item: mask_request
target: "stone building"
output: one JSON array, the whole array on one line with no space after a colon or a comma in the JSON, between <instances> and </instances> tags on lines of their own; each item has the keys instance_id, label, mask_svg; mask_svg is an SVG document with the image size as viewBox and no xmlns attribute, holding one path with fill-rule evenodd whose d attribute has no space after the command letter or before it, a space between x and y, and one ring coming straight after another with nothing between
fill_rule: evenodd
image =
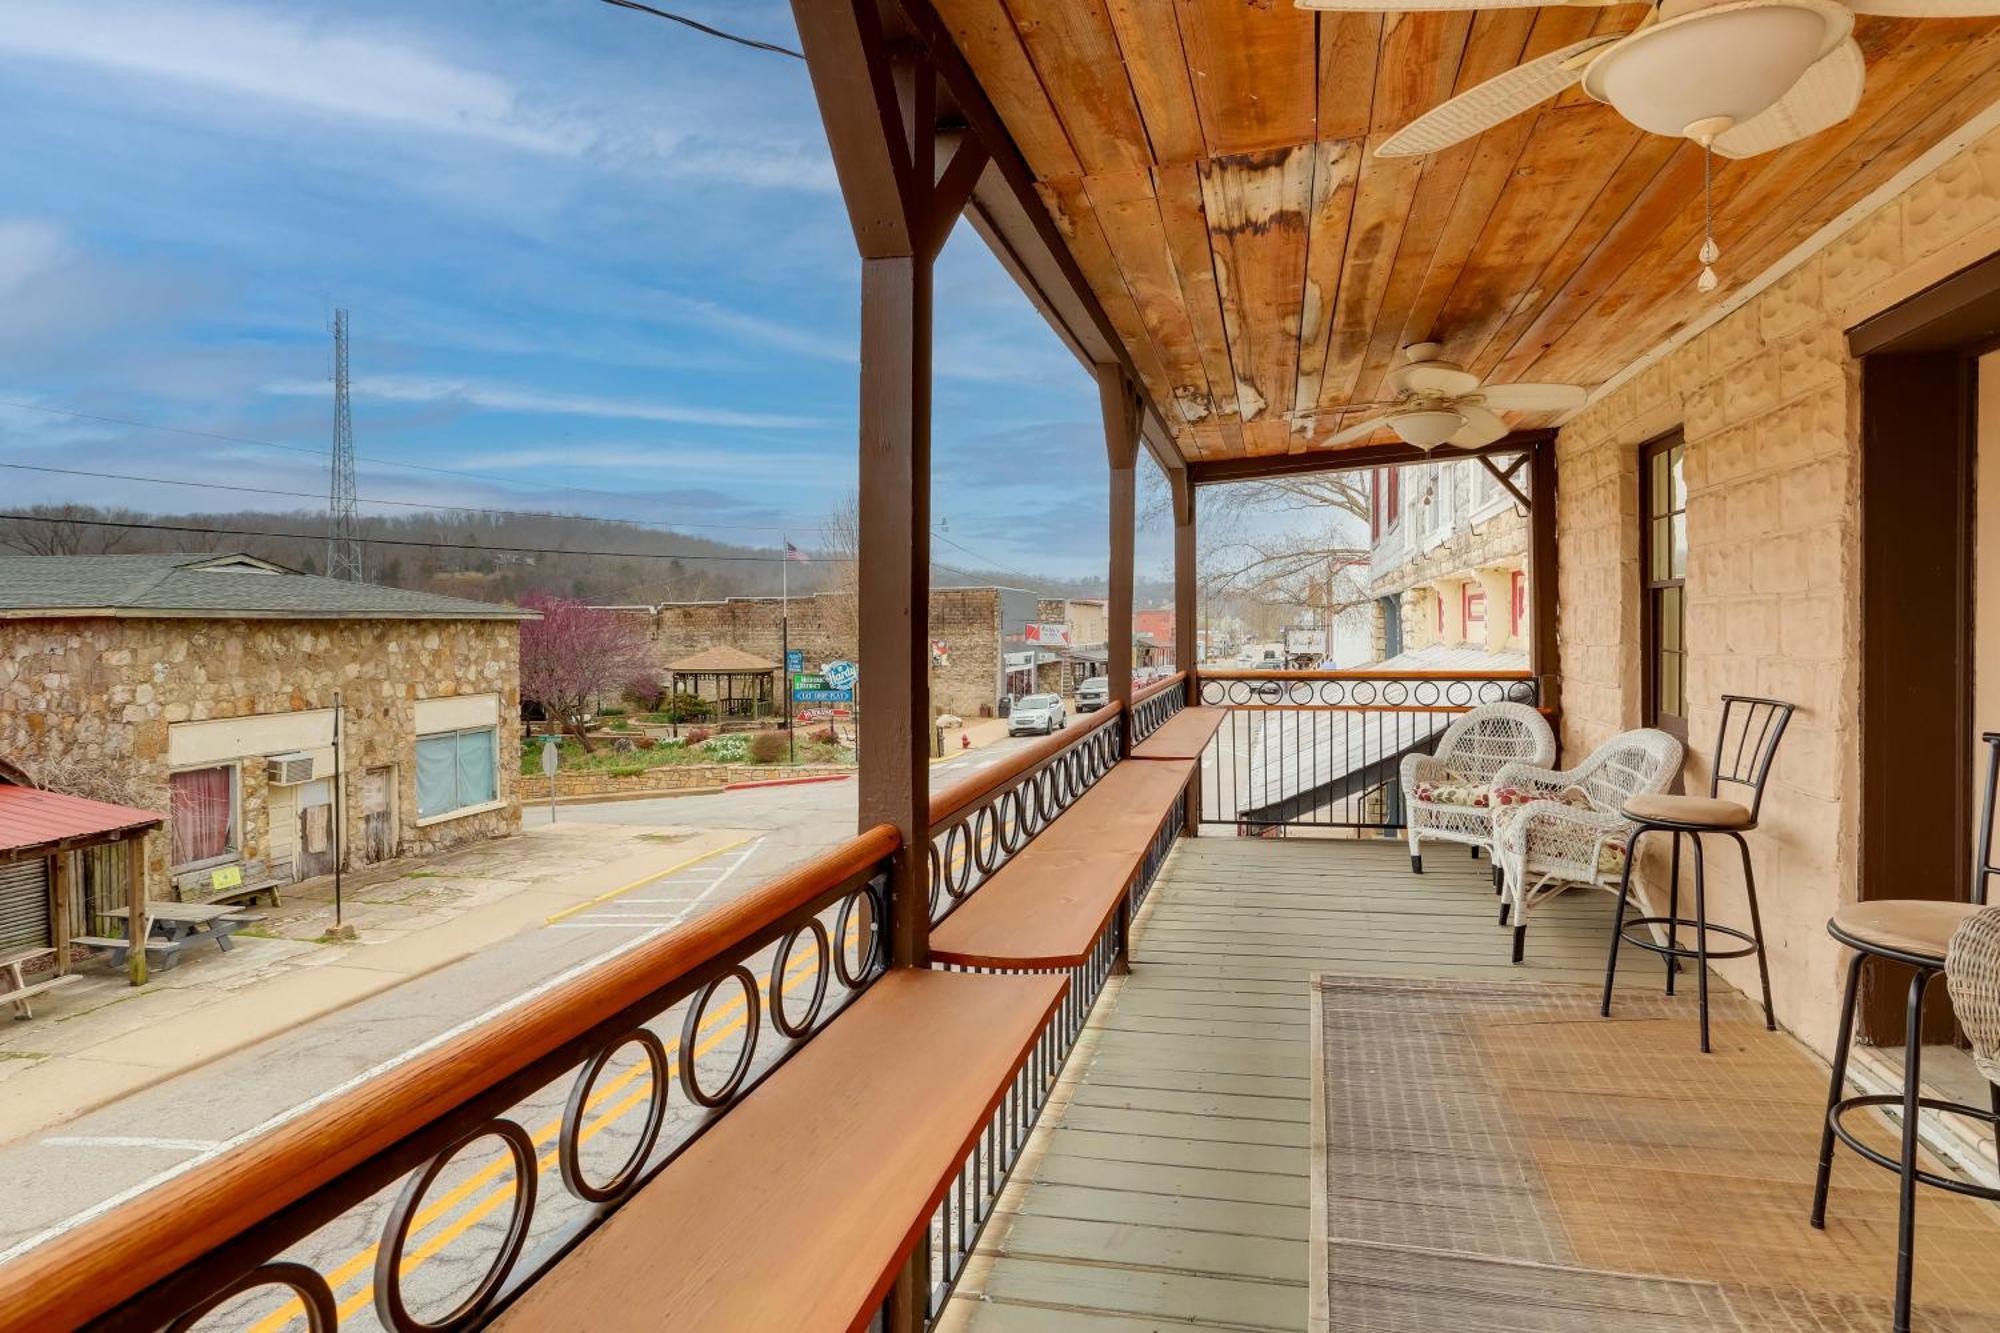
<instances>
[{"instance_id":1,"label":"stone building","mask_svg":"<svg viewBox=\"0 0 2000 1333\"><path fill-rule=\"evenodd\" d=\"M654 659L665 679L667 665L709 648L727 646L771 662L782 662L784 645L802 654L809 669L828 661L857 659L857 633L854 598L849 594L823 593L789 598L741 597L718 601L606 608L646 619L652 638ZM1038 612L1036 595L1017 589L987 586L932 588L929 626L940 657L932 697L938 710L973 717L994 713L1004 688L1004 643L1017 639ZM862 662L861 699L865 701L867 666Z\"/></svg>"},{"instance_id":2,"label":"stone building","mask_svg":"<svg viewBox=\"0 0 2000 1333\"><path fill-rule=\"evenodd\" d=\"M304 575L241 554L179 554L0 558L0 758L28 776L113 791L169 817L144 856L149 896L168 897L170 885L230 865L283 881L331 871L337 844L351 866L518 832L519 622L528 615L513 608ZM85 863L78 876L86 906L123 901L122 869ZM335 696L339 693L343 830L333 829Z\"/></svg>"},{"instance_id":3,"label":"stone building","mask_svg":"<svg viewBox=\"0 0 2000 1333\"><path fill-rule=\"evenodd\" d=\"M1490 470L1473 460L1373 469L1367 594L1373 603L1374 656L1379 661L1427 647L1468 648L1495 654L1524 652L1529 631L1528 522L1511 495Z\"/></svg>"}]
</instances>

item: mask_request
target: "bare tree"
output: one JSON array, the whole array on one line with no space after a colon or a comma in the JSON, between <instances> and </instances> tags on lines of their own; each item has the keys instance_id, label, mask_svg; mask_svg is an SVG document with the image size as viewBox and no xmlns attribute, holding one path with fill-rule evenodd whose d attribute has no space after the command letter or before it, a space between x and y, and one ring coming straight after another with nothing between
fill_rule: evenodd
<instances>
[{"instance_id":1,"label":"bare tree","mask_svg":"<svg viewBox=\"0 0 2000 1333\"><path fill-rule=\"evenodd\" d=\"M132 530L107 526L90 520L141 521L145 515L129 510L105 511L86 505L70 503L58 505L36 505L27 510L22 518L7 520L0 528L0 544L32 555L83 555L116 553L138 549Z\"/></svg>"},{"instance_id":2,"label":"bare tree","mask_svg":"<svg viewBox=\"0 0 2000 1333\"><path fill-rule=\"evenodd\" d=\"M638 676L654 672L646 632L635 618L540 593L522 597L522 608L539 612L540 620L522 622L520 633L521 695L571 732L587 751L592 748L584 728L598 696L623 689Z\"/></svg>"},{"instance_id":3,"label":"bare tree","mask_svg":"<svg viewBox=\"0 0 2000 1333\"><path fill-rule=\"evenodd\" d=\"M839 605L829 609L828 628L848 652L858 651L859 631L859 593L860 527L858 490L851 490L832 508L822 529L820 549L825 561L823 591L840 599Z\"/></svg>"},{"instance_id":4,"label":"bare tree","mask_svg":"<svg viewBox=\"0 0 2000 1333\"><path fill-rule=\"evenodd\" d=\"M145 778L143 767L118 758L87 756L75 747L39 749L17 754L21 768L40 789L118 805L164 812L166 793L161 784Z\"/></svg>"}]
</instances>

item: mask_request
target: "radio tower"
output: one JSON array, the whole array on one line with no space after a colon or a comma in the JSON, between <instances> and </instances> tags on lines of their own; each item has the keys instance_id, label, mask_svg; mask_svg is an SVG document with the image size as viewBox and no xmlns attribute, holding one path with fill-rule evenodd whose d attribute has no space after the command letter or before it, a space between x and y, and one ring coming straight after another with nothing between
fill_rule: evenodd
<instances>
[{"instance_id":1,"label":"radio tower","mask_svg":"<svg viewBox=\"0 0 2000 1333\"><path fill-rule=\"evenodd\" d=\"M345 308L334 311L334 418L326 573L331 578L361 581L363 577L361 545L357 535L355 465L350 406L348 342L348 312Z\"/></svg>"}]
</instances>

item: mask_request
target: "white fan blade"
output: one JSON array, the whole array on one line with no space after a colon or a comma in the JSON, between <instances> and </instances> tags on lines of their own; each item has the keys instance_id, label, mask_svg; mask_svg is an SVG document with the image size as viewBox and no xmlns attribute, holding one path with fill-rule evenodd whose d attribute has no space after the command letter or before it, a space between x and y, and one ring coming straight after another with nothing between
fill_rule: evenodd
<instances>
[{"instance_id":1,"label":"white fan blade","mask_svg":"<svg viewBox=\"0 0 2000 1333\"><path fill-rule=\"evenodd\" d=\"M1860 46L1850 37L1812 65L1779 101L1747 121L1715 137L1713 151L1726 158L1742 159L1770 152L1838 124L1855 112L1864 89L1867 68Z\"/></svg>"},{"instance_id":2,"label":"white fan blade","mask_svg":"<svg viewBox=\"0 0 2000 1333\"><path fill-rule=\"evenodd\" d=\"M1492 443L1504 437L1510 431L1507 423L1493 411L1475 404L1459 403L1453 409L1465 418L1465 425L1446 439L1447 444L1463 447L1477 447Z\"/></svg>"},{"instance_id":3,"label":"white fan blade","mask_svg":"<svg viewBox=\"0 0 2000 1333\"><path fill-rule=\"evenodd\" d=\"M1571 410L1581 406L1587 397L1587 391L1579 386L1560 384L1532 383L1518 383L1490 386L1479 391L1478 401L1490 408L1508 411L1550 412Z\"/></svg>"},{"instance_id":4,"label":"white fan blade","mask_svg":"<svg viewBox=\"0 0 2000 1333\"><path fill-rule=\"evenodd\" d=\"M1622 39L1623 34L1593 36L1506 71L1445 102L1411 122L1376 148L1376 156L1422 155L1443 150L1495 126L1569 88L1582 77L1583 70L1563 67L1571 58Z\"/></svg>"},{"instance_id":5,"label":"white fan blade","mask_svg":"<svg viewBox=\"0 0 2000 1333\"><path fill-rule=\"evenodd\" d=\"M2000 16L2000 0L1847 0L1848 7L1858 14L1911 18L1960 18Z\"/></svg>"},{"instance_id":6,"label":"white fan blade","mask_svg":"<svg viewBox=\"0 0 2000 1333\"><path fill-rule=\"evenodd\" d=\"M1341 431L1321 441L1321 445L1330 446L1343 445L1366 437L1387 426L1390 421L1389 415L1381 415L1369 419Z\"/></svg>"}]
</instances>

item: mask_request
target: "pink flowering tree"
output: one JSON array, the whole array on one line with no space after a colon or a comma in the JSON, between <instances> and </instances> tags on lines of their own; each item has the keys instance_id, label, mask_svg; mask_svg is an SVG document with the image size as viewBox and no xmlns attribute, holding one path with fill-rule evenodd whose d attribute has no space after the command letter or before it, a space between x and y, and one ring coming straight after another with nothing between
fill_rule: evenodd
<instances>
[{"instance_id":1,"label":"pink flowering tree","mask_svg":"<svg viewBox=\"0 0 2000 1333\"><path fill-rule=\"evenodd\" d=\"M540 620L522 622L520 633L521 697L538 705L546 717L564 726L587 750L591 747L584 728L600 695L615 694L640 675L654 675L645 628L633 617L590 607L577 601L536 593L522 597L521 607L540 613Z\"/></svg>"}]
</instances>

